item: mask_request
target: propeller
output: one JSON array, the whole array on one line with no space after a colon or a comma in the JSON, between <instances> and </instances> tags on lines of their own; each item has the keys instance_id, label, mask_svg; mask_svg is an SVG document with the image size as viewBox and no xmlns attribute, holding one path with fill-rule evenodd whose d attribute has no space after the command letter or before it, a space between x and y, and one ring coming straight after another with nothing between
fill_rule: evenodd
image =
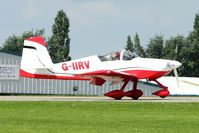
<instances>
[{"instance_id":1,"label":"propeller","mask_svg":"<svg viewBox=\"0 0 199 133\"><path fill-rule=\"evenodd\" d=\"M170 61L166 64L171 68L169 69L173 69L175 77L176 77L177 85L179 89L179 78L177 70L177 68L181 66L182 64L180 62L176 61Z\"/></svg>"},{"instance_id":2,"label":"propeller","mask_svg":"<svg viewBox=\"0 0 199 133\"><path fill-rule=\"evenodd\" d=\"M178 87L179 90L179 78L178 73L176 67L174 70L174 75L175 75Z\"/></svg>"}]
</instances>

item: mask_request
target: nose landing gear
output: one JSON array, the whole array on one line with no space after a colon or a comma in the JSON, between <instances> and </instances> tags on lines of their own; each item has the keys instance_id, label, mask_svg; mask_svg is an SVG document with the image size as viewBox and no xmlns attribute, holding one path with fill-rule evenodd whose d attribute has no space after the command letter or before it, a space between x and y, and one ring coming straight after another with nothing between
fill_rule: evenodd
<instances>
[{"instance_id":1,"label":"nose landing gear","mask_svg":"<svg viewBox=\"0 0 199 133\"><path fill-rule=\"evenodd\" d=\"M156 80L152 80L154 81L162 88L164 89L157 91L151 94L158 96L161 96L159 97L164 98L170 94L170 92L169 92L167 87L166 87Z\"/></svg>"}]
</instances>

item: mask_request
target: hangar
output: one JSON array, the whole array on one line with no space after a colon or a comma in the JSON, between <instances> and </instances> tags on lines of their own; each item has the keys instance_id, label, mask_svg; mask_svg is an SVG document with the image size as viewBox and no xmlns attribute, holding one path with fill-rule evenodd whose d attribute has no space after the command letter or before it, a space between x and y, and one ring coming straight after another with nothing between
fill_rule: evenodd
<instances>
[{"instance_id":1,"label":"hangar","mask_svg":"<svg viewBox=\"0 0 199 133\"><path fill-rule=\"evenodd\" d=\"M99 86L89 85L89 81L73 80L65 80L43 79L37 79L25 78L19 77L19 70L21 59L21 55L16 53L0 50L0 94L39 94L46 95L44 94L51 95L94 95L101 96L105 93L111 91L111 90L120 89L122 84L112 86L111 87L109 82L105 83L103 86ZM143 90L144 94L144 96L152 96L152 93L156 91L161 89L158 85L151 83L143 81L139 81L138 86L139 89ZM128 84L125 90L127 91L132 89L132 83Z\"/></svg>"}]
</instances>

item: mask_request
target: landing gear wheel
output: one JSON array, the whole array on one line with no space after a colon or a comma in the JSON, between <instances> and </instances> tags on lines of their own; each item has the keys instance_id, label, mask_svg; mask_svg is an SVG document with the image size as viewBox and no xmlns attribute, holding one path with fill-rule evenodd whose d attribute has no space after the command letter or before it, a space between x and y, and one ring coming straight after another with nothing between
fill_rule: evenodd
<instances>
[{"instance_id":1,"label":"landing gear wheel","mask_svg":"<svg viewBox=\"0 0 199 133\"><path fill-rule=\"evenodd\" d=\"M132 97L133 100L138 100L140 98L138 97Z\"/></svg>"},{"instance_id":2,"label":"landing gear wheel","mask_svg":"<svg viewBox=\"0 0 199 133\"><path fill-rule=\"evenodd\" d=\"M109 97L111 98L114 98L116 100L121 100L124 96L124 91L122 90L115 90L108 92L103 95Z\"/></svg>"},{"instance_id":3,"label":"landing gear wheel","mask_svg":"<svg viewBox=\"0 0 199 133\"><path fill-rule=\"evenodd\" d=\"M157 91L151 94L158 96L162 98L164 98L170 94L170 93L167 89L164 89Z\"/></svg>"},{"instance_id":4,"label":"landing gear wheel","mask_svg":"<svg viewBox=\"0 0 199 133\"><path fill-rule=\"evenodd\" d=\"M123 98L115 98L115 100L121 100Z\"/></svg>"},{"instance_id":5,"label":"landing gear wheel","mask_svg":"<svg viewBox=\"0 0 199 133\"><path fill-rule=\"evenodd\" d=\"M143 91L138 89L135 89L131 90L127 92L126 91L124 95L128 97L130 97L134 100L138 100L140 96L141 97L143 95Z\"/></svg>"}]
</instances>

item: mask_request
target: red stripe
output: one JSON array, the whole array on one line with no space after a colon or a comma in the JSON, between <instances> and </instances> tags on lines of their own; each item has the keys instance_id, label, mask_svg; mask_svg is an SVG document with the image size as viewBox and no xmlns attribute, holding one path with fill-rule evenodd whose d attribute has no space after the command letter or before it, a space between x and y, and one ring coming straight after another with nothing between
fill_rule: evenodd
<instances>
[{"instance_id":1,"label":"red stripe","mask_svg":"<svg viewBox=\"0 0 199 133\"><path fill-rule=\"evenodd\" d=\"M126 79L129 78L135 78L135 77L139 79L156 79L166 75L171 72L169 71L160 71L144 70L129 70L123 71L121 72L126 73L126 75L119 72L117 73L118 72L114 72L110 70L98 70L100 71L96 71L80 74L76 74L76 76L100 76L100 75L113 77L115 76L119 76Z\"/></svg>"},{"instance_id":2,"label":"red stripe","mask_svg":"<svg viewBox=\"0 0 199 133\"><path fill-rule=\"evenodd\" d=\"M121 72L127 73L131 75L131 74L137 76L139 80L140 79L149 79L147 78L152 79L156 79L166 75L171 72L169 71L159 71L145 70L129 70L127 71L123 71Z\"/></svg>"},{"instance_id":3,"label":"red stripe","mask_svg":"<svg viewBox=\"0 0 199 133\"><path fill-rule=\"evenodd\" d=\"M44 46L45 48L46 46L46 45L42 37L38 36L40 37L34 37L26 39L26 40L35 42Z\"/></svg>"},{"instance_id":4,"label":"red stripe","mask_svg":"<svg viewBox=\"0 0 199 133\"><path fill-rule=\"evenodd\" d=\"M34 74L32 74L27 72L21 69L20 70L20 77L34 78L47 79L56 79L71 80L90 80L90 79L78 77L68 76L63 76L49 75Z\"/></svg>"}]
</instances>

